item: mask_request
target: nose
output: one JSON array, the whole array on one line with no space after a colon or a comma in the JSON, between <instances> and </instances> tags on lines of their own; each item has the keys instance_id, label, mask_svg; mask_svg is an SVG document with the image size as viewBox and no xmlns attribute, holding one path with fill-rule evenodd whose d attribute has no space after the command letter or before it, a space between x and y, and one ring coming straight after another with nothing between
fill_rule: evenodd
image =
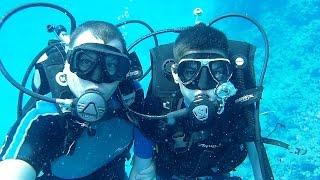
<instances>
[{"instance_id":1,"label":"nose","mask_svg":"<svg viewBox=\"0 0 320 180\"><path fill-rule=\"evenodd\" d=\"M92 82L101 83L103 80L103 78L101 66L97 66L97 68L93 70L89 76L91 76L90 80L91 79L94 81Z\"/></svg>"},{"instance_id":2,"label":"nose","mask_svg":"<svg viewBox=\"0 0 320 180\"><path fill-rule=\"evenodd\" d=\"M199 73L198 88L201 90L206 90L213 89L215 88L215 84L216 84L211 75L208 68L207 67L203 67L201 70L200 75Z\"/></svg>"}]
</instances>

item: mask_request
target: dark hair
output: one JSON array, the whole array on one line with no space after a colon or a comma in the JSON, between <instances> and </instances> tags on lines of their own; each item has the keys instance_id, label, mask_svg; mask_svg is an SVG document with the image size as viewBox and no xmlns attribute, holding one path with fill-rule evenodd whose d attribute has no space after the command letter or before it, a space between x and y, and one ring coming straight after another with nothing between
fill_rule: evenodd
<instances>
[{"instance_id":1,"label":"dark hair","mask_svg":"<svg viewBox=\"0 0 320 180\"><path fill-rule=\"evenodd\" d=\"M200 23L187 29L181 32L178 36L175 42L173 50L174 56L176 60L179 60L183 55L186 51L195 50L208 50L217 49L223 52L227 55L228 49L228 42L226 37L225 34L218 30L214 28L208 26L202 23Z\"/></svg>"},{"instance_id":2,"label":"dark hair","mask_svg":"<svg viewBox=\"0 0 320 180\"><path fill-rule=\"evenodd\" d=\"M71 35L70 40L70 44L69 42L70 47L73 47L76 39L77 39L80 34L86 31L90 31L96 38L102 39L106 43L112 41L110 40L119 39L122 44L124 49L124 51L126 46L125 41L121 33L117 27L110 23L102 21L87 21L76 28L74 32Z\"/></svg>"}]
</instances>

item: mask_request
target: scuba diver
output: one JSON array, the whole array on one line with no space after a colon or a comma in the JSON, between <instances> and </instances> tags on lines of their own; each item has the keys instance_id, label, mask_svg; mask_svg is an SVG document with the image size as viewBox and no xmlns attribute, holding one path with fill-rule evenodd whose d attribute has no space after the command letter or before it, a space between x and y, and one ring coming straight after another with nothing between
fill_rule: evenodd
<instances>
[{"instance_id":1,"label":"scuba diver","mask_svg":"<svg viewBox=\"0 0 320 180\"><path fill-rule=\"evenodd\" d=\"M172 118L168 115L168 121L156 120L157 121L144 120L140 121L140 127L143 133L153 141L153 147L145 147L145 149L154 149L154 156L144 157L144 161L135 161L131 174L133 179L138 174L144 174L147 178L149 173L153 176L155 170L158 179L242 179L238 177L229 177L229 173L242 163L248 154L251 163L255 179L270 179L262 176L263 168L260 162L255 141L255 133L243 112L247 112L247 108L236 103L242 99L238 96L243 90L240 80L241 71L245 68L253 74L252 58L254 50L249 46L241 42L228 41L224 33L203 23L199 23L180 32L174 44L163 45L151 50L151 55L154 60L154 72L144 106L145 114L154 115L164 115L180 109L188 109L180 117ZM246 77L246 81L252 81L249 86L254 87L255 80L250 77ZM143 168L144 164L152 164L156 167L147 167ZM172 77L168 73L168 69L171 69ZM149 169L140 171L137 169ZM161 70L157 71L156 66ZM159 71L167 71L165 73Z\"/></svg>"},{"instance_id":2,"label":"scuba diver","mask_svg":"<svg viewBox=\"0 0 320 180\"><path fill-rule=\"evenodd\" d=\"M52 92L60 88L60 98L69 98L75 104L77 111L72 111L62 105L39 100L25 113L11 138L11 141L7 141L1 153L3 161L0 162L0 179L7 179L96 179L126 179L125 162L128 157L134 134L138 131L128 119L124 110L124 105L136 110L141 107L144 96L141 88L137 82L126 77L132 65L131 55L127 51L124 39L120 31L112 24L100 21L88 21L77 27L71 35L67 55L67 61L62 66L62 71L56 74L54 65L61 67L61 63L53 64L63 57L64 51L57 50L52 54L48 55L46 59L41 58L38 62L37 69L41 75L34 84L43 95L45 90ZM40 79L51 73L58 78ZM52 82L59 84L53 89L46 89L53 86ZM46 63L52 68L41 68ZM68 91L62 92L66 87Z\"/></svg>"}]
</instances>

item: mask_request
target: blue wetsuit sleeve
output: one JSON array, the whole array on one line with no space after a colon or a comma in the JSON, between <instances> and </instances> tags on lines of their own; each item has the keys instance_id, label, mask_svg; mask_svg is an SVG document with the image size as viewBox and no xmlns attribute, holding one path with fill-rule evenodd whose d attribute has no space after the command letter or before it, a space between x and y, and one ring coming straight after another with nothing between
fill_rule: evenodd
<instances>
[{"instance_id":1,"label":"blue wetsuit sleeve","mask_svg":"<svg viewBox=\"0 0 320 180\"><path fill-rule=\"evenodd\" d=\"M59 114L56 109L54 105L44 102L38 101L35 108L31 109L22 119L19 124L16 128L9 143L8 147L5 151L3 159L20 159L25 161L31 165L35 169L37 173L43 168L44 164L50 161L60 149L60 144L62 144L64 136L62 131L60 131L60 124L61 120L58 116Z\"/></svg>"},{"instance_id":2,"label":"blue wetsuit sleeve","mask_svg":"<svg viewBox=\"0 0 320 180\"><path fill-rule=\"evenodd\" d=\"M154 145L152 141L144 136L139 129L135 127L134 130L134 150L135 156L137 156L144 159L152 158L153 154L153 147Z\"/></svg>"}]
</instances>

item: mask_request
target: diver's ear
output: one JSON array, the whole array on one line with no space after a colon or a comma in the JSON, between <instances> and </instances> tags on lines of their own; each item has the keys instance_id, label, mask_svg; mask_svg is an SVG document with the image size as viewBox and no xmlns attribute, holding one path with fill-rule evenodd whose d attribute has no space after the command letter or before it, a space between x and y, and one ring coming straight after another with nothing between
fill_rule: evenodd
<instances>
[{"instance_id":1,"label":"diver's ear","mask_svg":"<svg viewBox=\"0 0 320 180\"><path fill-rule=\"evenodd\" d=\"M177 72L177 64L173 63L175 64L172 64L171 68L171 72L175 83L178 84L179 82L179 78Z\"/></svg>"}]
</instances>

